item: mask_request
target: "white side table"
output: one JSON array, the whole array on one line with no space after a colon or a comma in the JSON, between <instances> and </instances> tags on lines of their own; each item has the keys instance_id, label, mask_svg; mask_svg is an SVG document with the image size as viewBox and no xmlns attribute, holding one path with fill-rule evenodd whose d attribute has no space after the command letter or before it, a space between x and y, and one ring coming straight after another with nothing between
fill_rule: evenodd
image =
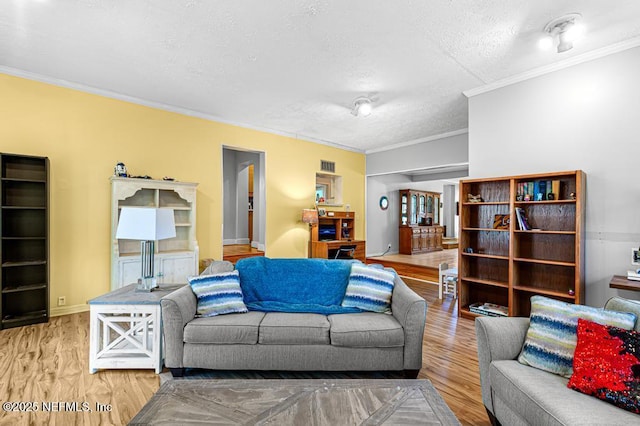
<instances>
[{"instance_id":1,"label":"white side table","mask_svg":"<svg viewBox=\"0 0 640 426\"><path fill-rule=\"evenodd\" d=\"M89 371L93 375L99 368L114 369L134 369L153 368L159 375L163 366L161 308L159 299L185 285L162 285L152 292L135 292L136 284L132 284L93 299L88 302L90 309L90 348Z\"/></svg>"}]
</instances>

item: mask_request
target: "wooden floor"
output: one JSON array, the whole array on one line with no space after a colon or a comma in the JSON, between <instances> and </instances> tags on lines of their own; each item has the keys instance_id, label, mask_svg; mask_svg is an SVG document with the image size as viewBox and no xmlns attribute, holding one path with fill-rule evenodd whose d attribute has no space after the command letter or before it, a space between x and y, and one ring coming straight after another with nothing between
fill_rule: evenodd
<instances>
[{"instance_id":1,"label":"wooden floor","mask_svg":"<svg viewBox=\"0 0 640 426\"><path fill-rule=\"evenodd\" d=\"M134 416L159 388L159 377L151 370L107 370L91 375L88 371L89 335L89 313L81 313L52 318L49 323L0 331L0 401L7 402L45 401L50 402L87 403L92 412L64 412L64 405L58 405L58 412L42 412L41 407L37 413L0 412L0 425L73 425L124 425ZM489 425L481 400L474 325L472 320L457 318L455 300L448 298L438 301L436 287L422 282L406 280L413 289L426 299L429 305L423 347L423 367L419 376L431 381L462 424L485 426ZM96 403L111 406L111 411L97 412Z\"/></svg>"},{"instance_id":2,"label":"wooden floor","mask_svg":"<svg viewBox=\"0 0 640 426\"><path fill-rule=\"evenodd\" d=\"M380 263L385 266L394 268L398 274L404 277L410 277L435 283L438 283L438 267L440 263L447 263L450 268L457 266L458 258L458 249L447 249L445 250L411 255L399 254L392 254L381 256L367 257L367 263Z\"/></svg>"},{"instance_id":3,"label":"wooden floor","mask_svg":"<svg viewBox=\"0 0 640 426\"><path fill-rule=\"evenodd\" d=\"M252 247L248 244L237 244L235 245L227 245L223 246L223 260L231 262L235 264L240 259L248 257L260 256L264 256L264 252Z\"/></svg>"}]
</instances>

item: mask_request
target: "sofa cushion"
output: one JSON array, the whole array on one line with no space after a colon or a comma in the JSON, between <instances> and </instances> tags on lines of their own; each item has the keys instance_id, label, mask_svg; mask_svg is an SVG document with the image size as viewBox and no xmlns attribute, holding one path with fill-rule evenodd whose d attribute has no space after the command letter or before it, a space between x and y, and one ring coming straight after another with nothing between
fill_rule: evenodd
<instances>
[{"instance_id":1,"label":"sofa cushion","mask_svg":"<svg viewBox=\"0 0 640 426\"><path fill-rule=\"evenodd\" d=\"M634 330L640 331L640 301L635 300L627 299L617 296L613 296L605 303L604 310L611 310L621 312L625 312L634 313L637 317L635 326Z\"/></svg>"},{"instance_id":2,"label":"sofa cushion","mask_svg":"<svg viewBox=\"0 0 640 426\"><path fill-rule=\"evenodd\" d=\"M186 325L184 329L184 342L189 343L222 344L258 344L259 326L265 314L261 312L249 312L247 313L241 313L209 317L195 318Z\"/></svg>"},{"instance_id":3,"label":"sofa cushion","mask_svg":"<svg viewBox=\"0 0 640 426\"><path fill-rule=\"evenodd\" d=\"M259 344L303 345L322 344L329 344L329 322L324 315L309 313L267 313L260 324L259 331Z\"/></svg>"},{"instance_id":4,"label":"sofa cushion","mask_svg":"<svg viewBox=\"0 0 640 426\"><path fill-rule=\"evenodd\" d=\"M363 310L375 312L389 312L395 277L393 273L377 267L369 267L365 265L356 264L352 264L348 283L342 304L342 306L359 308Z\"/></svg>"},{"instance_id":5,"label":"sofa cushion","mask_svg":"<svg viewBox=\"0 0 640 426\"><path fill-rule=\"evenodd\" d=\"M244 303L239 281L239 275L237 271L232 271L210 275L204 275L189 277L189 283L197 298L197 308L196 315L205 317L233 313L238 313L247 312L247 308Z\"/></svg>"},{"instance_id":6,"label":"sofa cushion","mask_svg":"<svg viewBox=\"0 0 640 426\"><path fill-rule=\"evenodd\" d=\"M404 332L402 326L393 316L380 313L365 312L361 313L328 315L328 319L331 325L330 334L331 344L335 346L354 347L400 347L404 345Z\"/></svg>"},{"instance_id":7,"label":"sofa cushion","mask_svg":"<svg viewBox=\"0 0 640 426\"><path fill-rule=\"evenodd\" d=\"M605 326L586 320L580 319L578 323L578 339L574 356L573 368L574 372L568 384L570 388L595 397L636 414L640 414L640 333L636 331L628 331L615 327Z\"/></svg>"},{"instance_id":8,"label":"sofa cushion","mask_svg":"<svg viewBox=\"0 0 640 426\"><path fill-rule=\"evenodd\" d=\"M635 314L612 311L581 305L576 305L541 296L532 296L531 301L531 307L530 324L523 347L522 351L518 359L521 363L567 377L571 377L573 356L577 339L576 329L579 318L585 318L603 324L617 326L626 329L634 328L636 318Z\"/></svg>"},{"instance_id":9,"label":"sofa cushion","mask_svg":"<svg viewBox=\"0 0 640 426\"><path fill-rule=\"evenodd\" d=\"M502 404L495 404L494 409L504 404L530 424L551 425L628 425L638 421L638 416L620 409L614 406L571 390L567 386L567 379L557 375L523 365L515 360L494 361L490 364L489 374L494 400L500 400ZM496 412L496 416L500 419L502 413Z\"/></svg>"},{"instance_id":10,"label":"sofa cushion","mask_svg":"<svg viewBox=\"0 0 640 426\"><path fill-rule=\"evenodd\" d=\"M231 272L235 269L233 263L226 261L213 260L202 272L200 275L212 275L220 273Z\"/></svg>"}]
</instances>

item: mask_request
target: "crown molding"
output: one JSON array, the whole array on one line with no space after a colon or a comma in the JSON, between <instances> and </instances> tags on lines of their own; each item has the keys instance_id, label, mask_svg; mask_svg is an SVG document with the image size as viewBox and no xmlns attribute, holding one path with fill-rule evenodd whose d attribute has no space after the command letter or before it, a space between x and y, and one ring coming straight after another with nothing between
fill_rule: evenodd
<instances>
[{"instance_id":1,"label":"crown molding","mask_svg":"<svg viewBox=\"0 0 640 426\"><path fill-rule=\"evenodd\" d=\"M640 46L640 37L636 37L579 55L570 58L550 65L541 67L519 74L482 86L464 91L463 94L468 98L521 82L583 63L591 61L617 53Z\"/></svg>"},{"instance_id":2,"label":"crown molding","mask_svg":"<svg viewBox=\"0 0 640 426\"><path fill-rule=\"evenodd\" d=\"M404 142L391 145L379 148L370 149L365 151L365 154L377 153L409 146L427 142L435 141L436 140L469 133L467 128L457 130L427 137Z\"/></svg>"},{"instance_id":3,"label":"crown molding","mask_svg":"<svg viewBox=\"0 0 640 426\"><path fill-rule=\"evenodd\" d=\"M324 140L307 136L301 135L297 133L278 130L252 125L247 123L230 120L198 111L135 97L66 80L60 79L9 67L0 65L0 73L53 85L126 102L140 105L156 109L202 119L209 121L231 125L257 131L329 146L348 151L359 153L364 153L364 150L355 148Z\"/></svg>"}]
</instances>

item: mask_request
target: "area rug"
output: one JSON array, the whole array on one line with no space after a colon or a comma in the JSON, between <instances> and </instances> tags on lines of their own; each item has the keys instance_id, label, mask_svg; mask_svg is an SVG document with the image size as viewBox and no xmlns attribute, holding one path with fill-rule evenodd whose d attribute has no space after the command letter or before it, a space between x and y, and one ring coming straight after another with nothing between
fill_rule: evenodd
<instances>
[{"instance_id":1,"label":"area rug","mask_svg":"<svg viewBox=\"0 0 640 426\"><path fill-rule=\"evenodd\" d=\"M152 398L131 421L129 425L200 425L205 424L228 425L316 425L320 426L361 425L456 425L460 424L433 386L428 380L382 379L373 380L351 379L270 379L249 380L227 379L217 380L207 379L185 380L167 380Z\"/></svg>"}]
</instances>

